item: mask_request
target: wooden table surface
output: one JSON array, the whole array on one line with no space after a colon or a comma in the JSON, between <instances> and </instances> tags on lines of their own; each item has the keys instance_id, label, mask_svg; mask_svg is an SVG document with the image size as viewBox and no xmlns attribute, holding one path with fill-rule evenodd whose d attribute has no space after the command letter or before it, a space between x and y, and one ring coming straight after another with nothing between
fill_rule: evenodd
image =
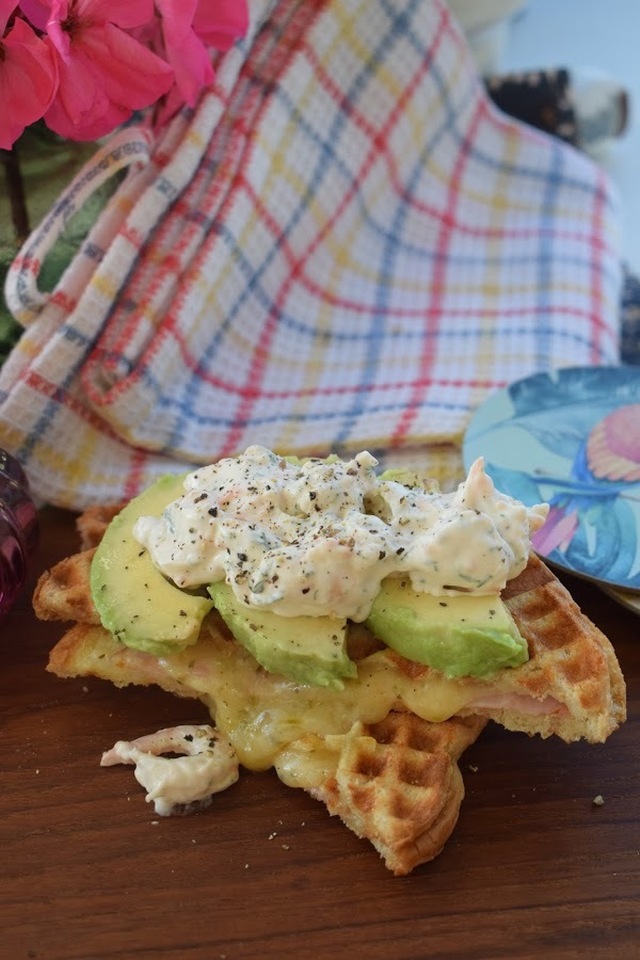
<instances>
[{"instance_id":1,"label":"wooden table surface","mask_svg":"<svg viewBox=\"0 0 640 960\"><path fill-rule=\"evenodd\" d=\"M63 681L45 672L48 651L63 632L62 624L37 622L29 601L37 574L77 547L73 515L49 509L42 514L42 545L24 594L0 630L0 766L0 956L3 960L117 958L244 960L251 958L355 960L359 958L441 958L487 960L498 958L640 958L640 620L589 583L565 579L580 605L614 642L628 685L629 722L604 745L568 744L505 732L492 724L462 760L467 792L457 827L442 856L405 878L393 878L368 842L360 841L305 793L284 787L273 774L245 774L205 812L182 818L157 818L128 767L100 768L100 753L119 738L128 739L161 726L205 717L203 708L153 690L118 690L100 681Z\"/></svg>"}]
</instances>

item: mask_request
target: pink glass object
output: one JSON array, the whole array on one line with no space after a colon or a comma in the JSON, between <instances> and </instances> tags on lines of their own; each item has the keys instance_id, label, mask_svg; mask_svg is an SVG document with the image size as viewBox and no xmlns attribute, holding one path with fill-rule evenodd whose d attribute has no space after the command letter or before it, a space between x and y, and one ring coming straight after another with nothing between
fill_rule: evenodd
<instances>
[{"instance_id":1,"label":"pink glass object","mask_svg":"<svg viewBox=\"0 0 640 960\"><path fill-rule=\"evenodd\" d=\"M7 452L0 450L0 615L5 614L15 601L25 581L29 560L37 545L39 532L37 511L30 495L28 480L19 463Z\"/></svg>"}]
</instances>

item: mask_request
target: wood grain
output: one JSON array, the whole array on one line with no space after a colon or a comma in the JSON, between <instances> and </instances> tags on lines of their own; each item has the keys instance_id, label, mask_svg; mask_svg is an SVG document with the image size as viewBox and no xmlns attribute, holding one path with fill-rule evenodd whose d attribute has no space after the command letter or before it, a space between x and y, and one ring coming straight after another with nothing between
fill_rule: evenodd
<instances>
[{"instance_id":1,"label":"wood grain","mask_svg":"<svg viewBox=\"0 0 640 960\"><path fill-rule=\"evenodd\" d=\"M490 726L462 761L467 791L458 826L441 857L405 878L392 878L369 843L358 840L305 793L285 788L272 773L244 775L206 811L187 818L157 818L128 767L99 768L100 753L119 738L129 738L175 722L205 718L203 709L152 690L118 690L98 681L62 681L45 672L48 651L61 634L61 624L37 622L29 602L37 574L77 548L73 515L50 509L42 513L42 545L23 596L0 629L0 958L46 960L162 958L221 960L324 960L439 958L482 960L502 958L631 958L640 955L640 620L587 582L564 579L581 606L614 642L628 683L629 721L604 746L534 740ZM601 807L592 803L598 793L605 799Z\"/></svg>"}]
</instances>

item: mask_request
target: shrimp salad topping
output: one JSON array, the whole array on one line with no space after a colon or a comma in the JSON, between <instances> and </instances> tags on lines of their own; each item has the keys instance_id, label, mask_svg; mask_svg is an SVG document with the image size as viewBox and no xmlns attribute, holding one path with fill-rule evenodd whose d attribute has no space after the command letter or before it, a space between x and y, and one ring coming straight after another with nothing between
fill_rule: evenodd
<instances>
[{"instance_id":1,"label":"shrimp salad topping","mask_svg":"<svg viewBox=\"0 0 640 960\"><path fill-rule=\"evenodd\" d=\"M327 616L362 621L367 617L383 579L394 574L408 575L415 590L436 595L495 594L528 563L531 534L543 524L548 507L541 504L529 507L496 490L480 458L472 466L466 479L451 494L409 485L374 471L378 461L368 452L361 452L348 462L337 458L298 460L284 458L256 444L239 457L226 458L188 474L184 482L184 494L168 506L160 517L140 517L134 528L134 536L148 550L156 566L179 587L190 589L225 579L241 602L285 616Z\"/></svg>"},{"instance_id":2,"label":"shrimp salad topping","mask_svg":"<svg viewBox=\"0 0 640 960\"><path fill-rule=\"evenodd\" d=\"M124 764L135 765L135 779L147 790L146 801L153 802L155 811L160 816L191 812L196 808L206 807L211 803L212 795L225 789L237 781L239 774L239 764L233 747L219 732L208 724L196 725L184 725L164 729L131 741L119 741L102 755L101 766Z\"/></svg>"}]
</instances>

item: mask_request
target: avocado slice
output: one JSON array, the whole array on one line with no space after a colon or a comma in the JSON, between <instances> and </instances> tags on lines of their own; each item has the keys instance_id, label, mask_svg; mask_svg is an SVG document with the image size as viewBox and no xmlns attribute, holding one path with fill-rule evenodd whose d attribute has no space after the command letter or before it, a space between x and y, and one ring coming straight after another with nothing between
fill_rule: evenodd
<instances>
[{"instance_id":1,"label":"avocado slice","mask_svg":"<svg viewBox=\"0 0 640 960\"><path fill-rule=\"evenodd\" d=\"M307 616L285 617L266 609L260 610L242 603L235 595L230 585L220 580L207 588L218 611L235 637L267 671L281 674L299 683L343 689L343 679L356 677L357 667L346 652L347 620L336 620L326 616L316 617Z\"/></svg>"},{"instance_id":2,"label":"avocado slice","mask_svg":"<svg viewBox=\"0 0 640 960\"><path fill-rule=\"evenodd\" d=\"M398 653L413 661L428 665L450 678L466 676L484 677L504 667L517 666L528 659L528 648L507 608L499 596L462 595L453 597L440 597L414 591L406 577L384 579L366 622L372 633Z\"/></svg>"},{"instance_id":3,"label":"avocado slice","mask_svg":"<svg viewBox=\"0 0 640 960\"><path fill-rule=\"evenodd\" d=\"M399 483L411 489L415 488L428 492L437 488L437 484L435 480L415 471L405 468L389 468L382 472L379 478L381 482L387 481L391 481Z\"/></svg>"},{"instance_id":4,"label":"avocado slice","mask_svg":"<svg viewBox=\"0 0 640 960\"><path fill-rule=\"evenodd\" d=\"M158 516L168 504L183 494L183 475L165 475L135 498L111 521L92 560L90 578L92 597L103 626L125 645L158 655L176 652L195 642L199 634L202 621L213 605L210 598L189 593L175 586L154 565L148 552L133 536L133 526L140 516Z\"/></svg>"}]
</instances>

